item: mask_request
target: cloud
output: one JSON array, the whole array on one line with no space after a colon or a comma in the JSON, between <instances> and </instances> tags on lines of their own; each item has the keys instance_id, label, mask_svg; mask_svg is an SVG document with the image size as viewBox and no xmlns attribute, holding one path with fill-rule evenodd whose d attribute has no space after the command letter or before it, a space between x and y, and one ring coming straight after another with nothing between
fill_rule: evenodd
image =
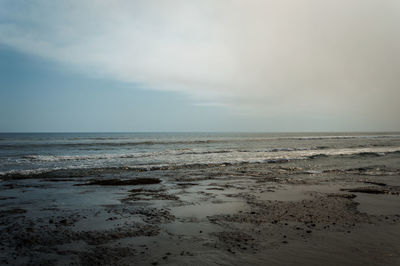
<instances>
[{"instance_id":1,"label":"cloud","mask_svg":"<svg viewBox=\"0 0 400 266\"><path fill-rule=\"evenodd\" d=\"M400 111L398 102L400 78L400 3L395 0L360 0L244 1L177 1L105 1L5 1L0 2L0 43L7 45L24 52L48 58L74 67L90 75L103 76L129 83L141 84L146 88L180 92L189 96L193 102L236 109L236 111L254 116L303 114L307 116L315 112L339 117L368 118L372 123L385 121L400 128L397 116Z\"/></svg>"}]
</instances>

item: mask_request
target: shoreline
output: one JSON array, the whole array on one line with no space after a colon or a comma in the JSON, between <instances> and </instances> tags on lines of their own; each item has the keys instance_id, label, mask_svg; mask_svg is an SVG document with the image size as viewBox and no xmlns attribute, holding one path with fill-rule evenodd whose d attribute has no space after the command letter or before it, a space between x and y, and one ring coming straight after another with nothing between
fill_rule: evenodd
<instances>
[{"instance_id":1,"label":"shoreline","mask_svg":"<svg viewBox=\"0 0 400 266\"><path fill-rule=\"evenodd\" d=\"M309 169L294 162L271 164L216 165L209 166L142 172L120 169L111 171L61 172L38 177L3 180L0 187L0 204L2 208L0 220L1 243L0 248L0 263L15 265L91 265L102 264L125 265L241 265L245 263L255 265L338 265L397 265L400 261L400 209L400 187L399 170L380 166L353 167L342 170L317 172L315 168ZM140 178L139 182L125 182Z\"/></svg>"}]
</instances>

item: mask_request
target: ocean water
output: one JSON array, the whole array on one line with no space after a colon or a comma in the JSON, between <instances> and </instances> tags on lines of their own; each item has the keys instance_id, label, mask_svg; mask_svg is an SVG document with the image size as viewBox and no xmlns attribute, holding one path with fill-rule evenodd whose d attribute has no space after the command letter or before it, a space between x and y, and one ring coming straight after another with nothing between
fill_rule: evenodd
<instances>
[{"instance_id":1,"label":"ocean water","mask_svg":"<svg viewBox=\"0 0 400 266\"><path fill-rule=\"evenodd\" d=\"M147 170L191 165L210 164L276 163L282 163L294 161L309 161L322 156L326 158L349 157L355 158L367 155L384 157L389 155L400 154L400 133L0 133L0 178L9 175L26 175L34 173L44 173L56 170L67 169L129 168Z\"/></svg>"}]
</instances>

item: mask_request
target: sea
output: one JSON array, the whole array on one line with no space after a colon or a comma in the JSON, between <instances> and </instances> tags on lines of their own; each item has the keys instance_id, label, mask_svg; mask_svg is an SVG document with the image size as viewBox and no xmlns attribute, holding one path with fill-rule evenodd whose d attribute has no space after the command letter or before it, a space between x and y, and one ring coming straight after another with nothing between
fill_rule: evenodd
<instances>
[{"instance_id":1,"label":"sea","mask_svg":"<svg viewBox=\"0 0 400 266\"><path fill-rule=\"evenodd\" d=\"M0 133L0 179L9 176L38 174L60 170L77 169L107 169L111 168L147 170L187 166L193 165L262 163L266 164L291 162L296 161L309 161L322 156L326 158L354 158L366 156L383 157L395 154L396 158L400 158L400 132L380 133L373 133Z\"/></svg>"}]
</instances>

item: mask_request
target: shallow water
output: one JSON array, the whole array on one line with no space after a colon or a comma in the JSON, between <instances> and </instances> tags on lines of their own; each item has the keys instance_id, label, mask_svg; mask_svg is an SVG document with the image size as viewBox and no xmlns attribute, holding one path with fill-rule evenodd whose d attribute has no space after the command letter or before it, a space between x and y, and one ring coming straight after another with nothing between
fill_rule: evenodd
<instances>
[{"instance_id":1,"label":"shallow water","mask_svg":"<svg viewBox=\"0 0 400 266\"><path fill-rule=\"evenodd\" d=\"M379 195L370 194L368 195L356 192L357 196L354 200L359 203L358 209L360 212L364 212L373 215L393 215L400 214L400 197L397 195L383 195L379 194Z\"/></svg>"}]
</instances>

